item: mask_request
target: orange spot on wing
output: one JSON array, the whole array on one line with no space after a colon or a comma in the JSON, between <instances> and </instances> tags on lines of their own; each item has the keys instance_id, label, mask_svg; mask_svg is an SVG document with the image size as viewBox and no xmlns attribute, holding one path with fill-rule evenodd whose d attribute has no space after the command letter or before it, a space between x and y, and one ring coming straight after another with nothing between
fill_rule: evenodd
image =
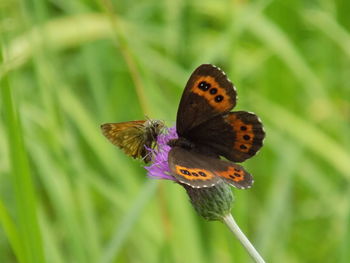
<instances>
[{"instance_id":1,"label":"orange spot on wing","mask_svg":"<svg viewBox=\"0 0 350 263\"><path fill-rule=\"evenodd\" d=\"M245 179L245 174L243 170L242 169L238 169L233 167L229 167L228 170L224 171L222 171L216 172L217 175L224 178L232 180L236 182L244 181Z\"/></svg>"},{"instance_id":2,"label":"orange spot on wing","mask_svg":"<svg viewBox=\"0 0 350 263\"><path fill-rule=\"evenodd\" d=\"M206 181L212 179L215 175L211 172L203 169L195 168L190 168L192 169L183 166L177 165L175 166L176 172L176 173L182 177L183 177L188 180L194 181L198 181L198 180L202 181Z\"/></svg>"},{"instance_id":3,"label":"orange spot on wing","mask_svg":"<svg viewBox=\"0 0 350 263\"><path fill-rule=\"evenodd\" d=\"M236 117L236 115L231 114L226 116L225 121L230 124L236 135L236 140L235 140L233 148L238 151L243 152L248 152L252 146L253 145L253 141L255 136L253 130L253 125L244 123L244 122ZM250 137L248 138L243 136L247 136L246 135ZM243 126L244 130L241 130Z\"/></svg>"},{"instance_id":4,"label":"orange spot on wing","mask_svg":"<svg viewBox=\"0 0 350 263\"><path fill-rule=\"evenodd\" d=\"M232 104L230 97L227 93L225 89L219 85L219 83L213 77L209 76L199 76L194 82L194 84L191 90L194 93L199 95L200 96L205 98L208 102L215 110L219 112L223 112L231 109L233 105ZM211 89L213 88L217 89L217 93L213 94L210 94L209 90L205 91L202 90L198 88L199 83L201 82L204 81L210 84L211 85ZM216 96L221 96L223 97L222 101L218 102L214 101Z\"/></svg>"}]
</instances>

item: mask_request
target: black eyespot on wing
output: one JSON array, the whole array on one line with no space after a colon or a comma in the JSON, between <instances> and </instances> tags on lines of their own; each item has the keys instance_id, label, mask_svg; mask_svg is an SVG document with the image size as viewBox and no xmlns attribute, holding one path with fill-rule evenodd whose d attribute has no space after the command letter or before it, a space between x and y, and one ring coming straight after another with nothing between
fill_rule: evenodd
<instances>
[{"instance_id":1,"label":"black eyespot on wing","mask_svg":"<svg viewBox=\"0 0 350 263\"><path fill-rule=\"evenodd\" d=\"M201 81L198 85L198 88L204 91L207 91L211 86L211 84L205 81Z\"/></svg>"},{"instance_id":2,"label":"black eyespot on wing","mask_svg":"<svg viewBox=\"0 0 350 263\"><path fill-rule=\"evenodd\" d=\"M181 168L180 172L186 175L190 175L190 172L188 170L182 169Z\"/></svg>"},{"instance_id":3,"label":"black eyespot on wing","mask_svg":"<svg viewBox=\"0 0 350 263\"><path fill-rule=\"evenodd\" d=\"M207 176L206 173L205 173L201 171L197 173L199 174L199 175L203 177L206 177Z\"/></svg>"},{"instance_id":4,"label":"black eyespot on wing","mask_svg":"<svg viewBox=\"0 0 350 263\"><path fill-rule=\"evenodd\" d=\"M213 88L209 90L209 93L213 95L217 93L217 89L215 88Z\"/></svg>"},{"instance_id":5,"label":"black eyespot on wing","mask_svg":"<svg viewBox=\"0 0 350 263\"><path fill-rule=\"evenodd\" d=\"M223 100L223 96L222 95L218 95L215 97L215 101L219 103L220 102Z\"/></svg>"}]
</instances>

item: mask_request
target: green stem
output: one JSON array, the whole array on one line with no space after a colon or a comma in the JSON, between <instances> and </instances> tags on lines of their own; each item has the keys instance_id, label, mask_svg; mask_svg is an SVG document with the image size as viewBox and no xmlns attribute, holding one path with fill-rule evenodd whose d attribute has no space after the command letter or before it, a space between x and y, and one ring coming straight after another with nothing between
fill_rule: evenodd
<instances>
[{"instance_id":1,"label":"green stem","mask_svg":"<svg viewBox=\"0 0 350 263\"><path fill-rule=\"evenodd\" d=\"M231 214L227 214L227 215L223 217L223 222L227 225L230 230L238 239L245 248L253 260L258 263L265 263L264 259L261 256L250 242L243 232L241 230L235 221Z\"/></svg>"}]
</instances>

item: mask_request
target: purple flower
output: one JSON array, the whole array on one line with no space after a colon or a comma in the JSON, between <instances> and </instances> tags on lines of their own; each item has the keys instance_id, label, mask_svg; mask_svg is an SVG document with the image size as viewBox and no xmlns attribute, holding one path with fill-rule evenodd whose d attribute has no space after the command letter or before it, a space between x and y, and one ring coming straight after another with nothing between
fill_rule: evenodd
<instances>
[{"instance_id":1,"label":"purple flower","mask_svg":"<svg viewBox=\"0 0 350 263\"><path fill-rule=\"evenodd\" d=\"M150 166L146 166L145 168L148 172L148 176L153 178L162 179L166 179L175 181L176 180L171 174L168 163L168 154L171 149L171 147L167 144L169 140L175 139L179 138L176 132L176 127L167 128L165 127L163 132L158 135L156 145L158 146L154 149L148 149L152 156L152 161Z\"/></svg>"}]
</instances>

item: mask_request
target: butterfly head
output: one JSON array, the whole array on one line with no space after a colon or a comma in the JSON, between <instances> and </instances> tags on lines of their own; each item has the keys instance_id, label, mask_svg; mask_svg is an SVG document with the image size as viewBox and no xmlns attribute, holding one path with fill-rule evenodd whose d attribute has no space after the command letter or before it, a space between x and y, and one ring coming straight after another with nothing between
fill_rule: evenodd
<instances>
[{"instance_id":1,"label":"butterfly head","mask_svg":"<svg viewBox=\"0 0 350 263\"><path fill-rule=\"evenodd\" d=\"M164 122L160 120L158 120L148 119L145 123L144 125L146 129L148 129L150 132L155 137L159 134L161 133L165 126Z\"/></svg>"}]
</instances>

